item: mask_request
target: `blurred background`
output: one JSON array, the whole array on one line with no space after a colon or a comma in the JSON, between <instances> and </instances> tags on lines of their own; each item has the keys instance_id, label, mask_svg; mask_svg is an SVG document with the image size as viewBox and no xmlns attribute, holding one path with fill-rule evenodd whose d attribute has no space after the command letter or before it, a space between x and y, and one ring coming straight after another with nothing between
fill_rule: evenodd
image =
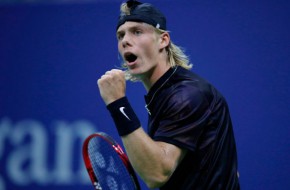
<instances>
[{"instance_id":1,"label":"blurred background","mask_svg":"<svg viewBox=\"0 0 290 190\"><path fill-rule=\"evenodd\" d=\"M115 29L121 0L0 0L0 190L52 190L61 190L93 189L84 167L81 152L82 142L89 134L99 131L104 131L120 141L112 121L99 95L96 83L97 79L105 72L120 65L115 34ZM147 0L156 5L167 17L172 41L184 48L194 66L192 70L205 78L216 86L227 99L231 112L237 144L241 187L245 190L283 190L290 189L289 173L290 169L290 59L290 2L286 0L258 0L248 1L178 0ZM143 126L147 125L147 116L143 97L146 93L141 83L128 82L127 93L132 105L142 122ZM142 189L146 189L142 182Z\"/></svg>"}]
</instances>

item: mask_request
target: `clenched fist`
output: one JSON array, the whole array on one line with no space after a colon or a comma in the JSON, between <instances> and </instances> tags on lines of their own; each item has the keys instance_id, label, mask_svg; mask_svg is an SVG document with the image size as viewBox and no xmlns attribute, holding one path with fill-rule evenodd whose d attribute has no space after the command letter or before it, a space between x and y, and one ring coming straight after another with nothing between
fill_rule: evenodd
<instances>
[{"instance_id":1,"label":"clenched fist","mask_svg":"<svg viewBox=\"0 0 290 190\"><path fill-rule=\"evenodd\" d=\"M97 82L99 88L100 94L104 101L106 105L107 105L125 96L126 86L125 73L121 70L115 69L111 69L113 70L108 71L103 75L101 77Z\"/></svg>"}]
</instances>

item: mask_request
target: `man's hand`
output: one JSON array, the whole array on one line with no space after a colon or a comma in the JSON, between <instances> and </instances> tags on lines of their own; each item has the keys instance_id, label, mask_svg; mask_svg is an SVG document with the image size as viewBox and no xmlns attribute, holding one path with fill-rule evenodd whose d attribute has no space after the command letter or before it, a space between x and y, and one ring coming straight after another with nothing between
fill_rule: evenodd
<instances>
[{"instance_id":1,"label":"man's hand","mask_svg":"<svg viewBox=\"0 0 290 190\"><path fill-rule=\"evenodd\" d=\"M125 96L126 84L125 75L123 71L121 70L115 69L111 69L113 70L108 71L97 81L101 97L102 97L106 105L107 105Z\"/></svg>"}]
</instances>

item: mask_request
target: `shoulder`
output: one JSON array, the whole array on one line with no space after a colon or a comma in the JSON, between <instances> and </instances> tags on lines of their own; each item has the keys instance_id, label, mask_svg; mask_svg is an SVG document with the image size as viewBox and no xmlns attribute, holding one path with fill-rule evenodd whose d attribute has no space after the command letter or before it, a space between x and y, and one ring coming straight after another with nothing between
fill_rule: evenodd
<instances>
[{"instance_id":1,"label":"shoulder","mask_svg":"<svg viewBox=\"0 0 290 190\"><path fill-rule=\"evenodd\" d=\"M205 92L201 90L198 86L193 85L187 82L185 83L181 83L177 85L175 85L171 91L170 91L167 104L169 108L173 109L178 112L183 110L184 111L190 111L190 112L194 110L199 111L205 110L209 107L212 100L209 98L208 92Z\"/></svg>"},{"instance_id":2,"label":"shoulder","mask_svg":"<svg viewBox=\"0 0 290 190\"><path fill-rule=\"evenodd\" d=\"M176 74L172 78L169 82L166 90L165 90L168 95L169 99L168 98L169 103L175 103L180 104L191 107L195 107L200 105L202 104L208 106L212 102L216 90L215 89L211 84L201 77L194 73L188 70L181 68L179 68Z\"/></svg>"},{"instance_id":3,"label":"shoulder","mask_svg":"<svg viewBox=\"0 0 290 190\"><path fill-rule=\"evenodd\" d=\"M160 113L162 113L163 117L168 118L173 118L177 120L184 119L190 117L194 120L200 117L209 111L210 111L212 103L212 97L209 92L205 92L200 88L192 81L181 81L171 86L162 92L167 94L161 97L159 106Z\"/></svg>"}]
</instances>

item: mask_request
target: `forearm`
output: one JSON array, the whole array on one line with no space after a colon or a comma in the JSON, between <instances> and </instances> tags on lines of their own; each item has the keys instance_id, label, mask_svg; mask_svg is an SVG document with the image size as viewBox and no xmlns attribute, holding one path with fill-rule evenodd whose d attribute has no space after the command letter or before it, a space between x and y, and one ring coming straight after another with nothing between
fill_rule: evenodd
<instances>
[{"instance_id":1,"label":"forearm","mask_svg":"<svg viewBox=\"0 0 290 190\"><path fill-rule=\"evenodd\" d=\"M114 121L119 134L122 138L126 151L131 162L134 168L141 177L150 188L160 187L166 182L174 171L178 164L182 158L182 150L175 146L167 143L154 141L146 134L142 128L139 120L133 109L125 96L111 103L107 107L111 114Z\"/></svg>"},{"instance_id":2,"label":"forearm","mask_svg":"<svg viewBox=\"0 0 290 190\"><path fill-rule=\"evenodd\" d=\"M167 182L177 166L182 156L180 156L182 152L179 148L165 143L153 141L144 131L141 127L132 133L126 136L122 136L122 140L131 163L137 172L144 181L150 188L154 188L162 186L166 182Z\"/></svg>"},{"instance_id":3,"label":"forearm","mask_svg":"<svg viewBox=\"0 0 290 190\"><path fill-rule=\"evenodd\" d=\"M101 96L103 99L114 120L119 134L122 138L128 156L134 168L140 176L150 188L153 188L161 186L167 181L172 174L185 153L179 148L173 145L162 142L153 141L144 131L140 126L141 126L140 122L134 111L125 97L125 80L124 71L114 69L107 72L98 80L98 84Z\"/></svg>"}]
</instances>

